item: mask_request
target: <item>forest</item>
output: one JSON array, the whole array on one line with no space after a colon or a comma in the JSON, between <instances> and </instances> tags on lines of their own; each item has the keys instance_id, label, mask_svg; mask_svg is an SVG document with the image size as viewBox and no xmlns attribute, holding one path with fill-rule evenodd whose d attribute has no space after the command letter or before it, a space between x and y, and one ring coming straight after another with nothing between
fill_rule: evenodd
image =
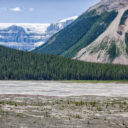
<instances>
[{"instance_id":1,"label":"forest","mask_svg":"<svg viewBox=\"0 0 128 128\"><path fill-rule=\"evenodd\" d=\"M12 49L1 46L0 47L0 80L128 80L128 66L123 65L103 64L93 63L83 62L75 60L73 60L69 58L61 57L53 55L40 54L29 52L25 52Z\"/></svg>"}]
</instances>

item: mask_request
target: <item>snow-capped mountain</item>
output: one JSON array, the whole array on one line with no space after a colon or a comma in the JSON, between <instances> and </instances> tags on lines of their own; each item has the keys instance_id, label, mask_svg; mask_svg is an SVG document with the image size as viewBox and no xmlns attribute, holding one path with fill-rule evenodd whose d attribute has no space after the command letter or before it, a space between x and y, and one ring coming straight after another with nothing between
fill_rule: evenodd
<instances>
[{"instance_id":1,"label":"snow-capped mountain","mask_svg":"<svg viewBox=\"0 0 128 128\"><path fill-rule=\"evenodd\" d=\"M75 20L79 17L78 16L74 16L74 17L67 18L62 20L60 20L56 23L51 24L47 29L47 32L50 33L55 33L66 27L66 26L70 24Z\"/></svg>"},{"instance_id":2,"label":"snow-capped mountain","mask_svg":"<svg viewBox=\"0 0 128 128\"><path fill-rule=\"evenodd\" d=\"M58 21L57 23L49 24L38 24L20 23L0 23L0 45L3 45L12 48L27 51L29 51L38 47L43 44L53 35L57 32L59 31L74 21L77 17L76 15L75 17L73 17Z\"/></svg>"}]
</instances>

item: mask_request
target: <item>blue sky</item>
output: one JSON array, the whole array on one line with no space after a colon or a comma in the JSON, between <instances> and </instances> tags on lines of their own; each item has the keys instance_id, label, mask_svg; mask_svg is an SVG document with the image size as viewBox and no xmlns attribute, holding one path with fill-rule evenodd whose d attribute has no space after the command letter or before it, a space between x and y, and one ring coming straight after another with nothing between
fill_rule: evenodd
<instances>
[{"instance_id":1,"label":"blue sky","mask_svg":"<svg viewBox=\"0 0 128 128\"><path fill-rule=\"evenodd\" d=\"M0 23L50 23L58 21L58 20L70 17L79 15L83 13L85 11L91 6L99 2L101 0L0 0Z\"/></svg>"}]
</instances>

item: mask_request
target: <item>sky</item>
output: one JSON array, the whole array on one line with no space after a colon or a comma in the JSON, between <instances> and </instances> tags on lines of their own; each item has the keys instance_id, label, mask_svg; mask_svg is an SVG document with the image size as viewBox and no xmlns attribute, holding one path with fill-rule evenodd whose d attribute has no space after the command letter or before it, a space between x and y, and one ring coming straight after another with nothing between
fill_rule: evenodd
<instances>
[{"instance_id":1,"label":"sky","mask_svg":"<svg viewBox=\"0 0 128 128\"><path fill-rule=\"evenodd\" d=\"M82 14L84 12L90 7L95 4L99 2L101 0L0 0L0 23L53 23L58 21L59 20L74 16L78 16Z\"/></svg>"}]
</instances>

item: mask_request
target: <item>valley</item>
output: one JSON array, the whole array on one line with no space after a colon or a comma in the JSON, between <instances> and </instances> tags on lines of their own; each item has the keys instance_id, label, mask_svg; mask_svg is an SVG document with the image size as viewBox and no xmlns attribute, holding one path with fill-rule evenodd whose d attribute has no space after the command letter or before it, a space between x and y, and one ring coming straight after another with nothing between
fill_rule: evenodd
<instances>
[{"instance_id":1,"label":"valley","mask_svg":"<svg viewBox=\"0 0 128 128\"><path fill-rule=\"evenodd\" d=\"M64 17L65 12L69 13L68 8L69 6L71 10L76 3L73 1L69 4L68 1L59 2L55 0L54 2L44 1L24 1L22 4L20 0L15 2L19 3L21 7L11 8L0 8L0 14L3 11L10 11L10 19L14 14L17 18L13 21L19 21L19 18L26 15L27 21L30 21L29 16L33 19L32 23L0 23L0 128L128 128L128 0L103 0L91 7L79 16L75 16L60 20L54 23L43 24L42 21L49 21L52 17L54 20L60 16ZM35 8L28 8L28 5L35 6ZM21 6L24 2L26 7ZM49 13L54 6L53 12ZM64 3L69 5L64 7ZM40 23L34 23L34 21L38 21ZM50 13L51 17L46 14ZM76 8L80 8L78 4ZM89 0L88 2L85 4L89 4ZM76 13L72 13L73 16ZM6 16L4 16L7 22ZM21 15L16 15L17 14L23 14Z\"/></svg>"}]
</instances>

